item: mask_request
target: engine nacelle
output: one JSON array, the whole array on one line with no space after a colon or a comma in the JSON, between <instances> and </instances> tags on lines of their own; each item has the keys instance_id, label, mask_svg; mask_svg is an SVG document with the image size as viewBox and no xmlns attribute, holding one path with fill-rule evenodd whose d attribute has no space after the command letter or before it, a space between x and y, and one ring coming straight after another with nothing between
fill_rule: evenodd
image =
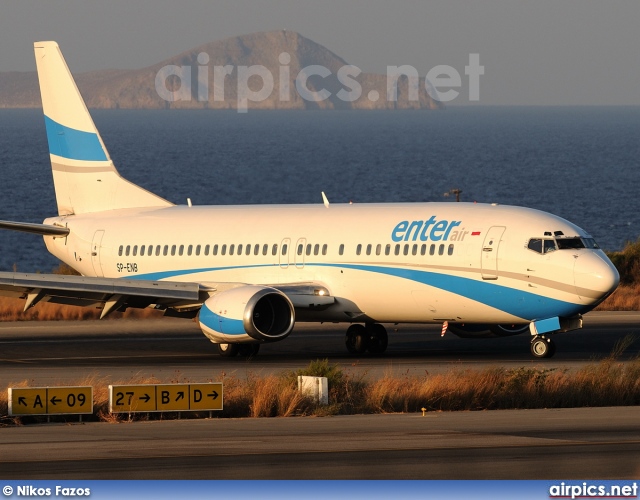
<instances>
[{"instance_id":1,"label":"engine nacelle","mask_svg":"<svg viewBox=\"0 0 640 500\"><path fill-rule=\"evenodd\" d=\"M198 316L200 327L208 338L214 343L242 343L273 342L281 340L287 337L293 329L295 318L294 308L288 297L281 292L270 287L247 285L220 292L204 302Z\"/></svg>"}]
</instances>

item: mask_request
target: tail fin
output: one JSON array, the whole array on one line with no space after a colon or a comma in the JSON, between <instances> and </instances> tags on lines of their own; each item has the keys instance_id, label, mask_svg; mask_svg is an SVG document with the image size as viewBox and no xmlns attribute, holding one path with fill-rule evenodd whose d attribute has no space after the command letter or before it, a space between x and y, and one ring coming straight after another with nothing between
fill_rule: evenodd
<instances>
[{"instance_id":1,"label":"tail fin","mask_svg":"<svg viewBox=\"0 0 640 500\"><path fill-rule=\"evenodd\" d=\"M57 43L49 41L35 43L34 47L47 133L58 211L60 215L88 213L127 208L172 206L170 202L122 178L117 171L85 105Z\"/></svg>"}]
</instances>

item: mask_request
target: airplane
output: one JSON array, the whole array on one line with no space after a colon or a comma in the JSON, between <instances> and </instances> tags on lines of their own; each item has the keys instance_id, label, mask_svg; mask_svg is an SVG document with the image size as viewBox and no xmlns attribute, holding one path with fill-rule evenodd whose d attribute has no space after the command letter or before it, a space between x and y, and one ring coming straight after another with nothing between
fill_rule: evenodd
<instances>
[{"instance_id":1,"label":"airplane","mask_svg":"<svg viewBox=\"0 0 640 500\"><path fill-rule=\"evenodd\" d=\"M506 336L529 332L533 357L548 358L556 351L551 335L582 327L582 315L597 306L618 287L619 273L588 232L555 215L528 208L476 203L429 203L331 204L323 192L322 203L305 205L178 206L122 178L113 163L56 42L36 42L34 46L58 212L40 224L0 221L0 228L41 234L48 251L81 274L76 276L0 272L0 294L24 298L26 310L41 301L102 308L101 317L130 308L156 308L168 316L196 319L204 335L215 344L221 356L255 356L261 344L285 340L299 322L347 323L345 345L351 355L382 354L388 347L388 333L383 323L442 323L442 335L448 330L462 337Z\"/></svg>"}]
</instances>

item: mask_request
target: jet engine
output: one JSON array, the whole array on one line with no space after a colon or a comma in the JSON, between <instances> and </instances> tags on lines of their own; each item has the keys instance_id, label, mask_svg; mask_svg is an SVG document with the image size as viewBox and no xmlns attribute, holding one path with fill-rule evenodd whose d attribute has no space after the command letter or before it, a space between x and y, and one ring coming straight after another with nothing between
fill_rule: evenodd
<instances>
[{"instance_id":1,"label":"jet engine","mask_svg":"<svg viewBox=\"0 0 640 500\"><path fill-rule=\"evenodd\" d=\"M204 333L213 343L242 343L273 342L282 340L288 336L293 328L295 320L294 308L288 297L283 293L273 288L253 285L245 285L217 293L204 302L198 316L200 326Z\"/></svg>"}]
</instances>

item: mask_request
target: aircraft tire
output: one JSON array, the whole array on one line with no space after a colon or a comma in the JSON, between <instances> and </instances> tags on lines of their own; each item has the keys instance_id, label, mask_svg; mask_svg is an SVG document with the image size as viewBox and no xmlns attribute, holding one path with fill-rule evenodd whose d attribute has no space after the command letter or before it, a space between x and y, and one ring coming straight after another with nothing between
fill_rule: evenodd
<instances>
[{"instance_id":1,"label":"aircraft tire","mask_svg":"<svg viewBox=\"0 0 640 500\"><path fill-rule=\"evenodd\" d=\"M368 335L364 326L359 324L353 324L348 329L346 333L345 344L350 354L358 355L366 352L368 345Z\"/></svg>"},{"instance_id":2,"label":"aircraft tire","mask_svg":"<svg viewBox=\"0 0 640 500\"><path fill-rule=\"evenodd\" d=\"M238 344L228 343L218 343L217 345L218 353L223 357L233 357L237 355L239 351L239 348Z\"/></svg>"},{"instance_id":3,"label":"aircraft tire","mask_svg":"<svg viewBox=\"0 0 640 500\"><path fill-rule=\"evenodd\" d=\"M377 324L370 325L368 329L369 334L368 345L368 349L371 354L381 354L385 352L387 348L388 344L388 335L386 330L383 325L375 323Z\"/></svg>"},{"instance_id":4,"label":"aircraft tire","mask_svg":"<svg viewBox=\"0 0 640 500\"><path fill-rule=\"evenodd\" d=\"M536 358L548 358L552 357L555 352L555 345L550 338L543 337L537 337L532 340L531 345L531 354Z\"/></svg>"}]
</instances>

